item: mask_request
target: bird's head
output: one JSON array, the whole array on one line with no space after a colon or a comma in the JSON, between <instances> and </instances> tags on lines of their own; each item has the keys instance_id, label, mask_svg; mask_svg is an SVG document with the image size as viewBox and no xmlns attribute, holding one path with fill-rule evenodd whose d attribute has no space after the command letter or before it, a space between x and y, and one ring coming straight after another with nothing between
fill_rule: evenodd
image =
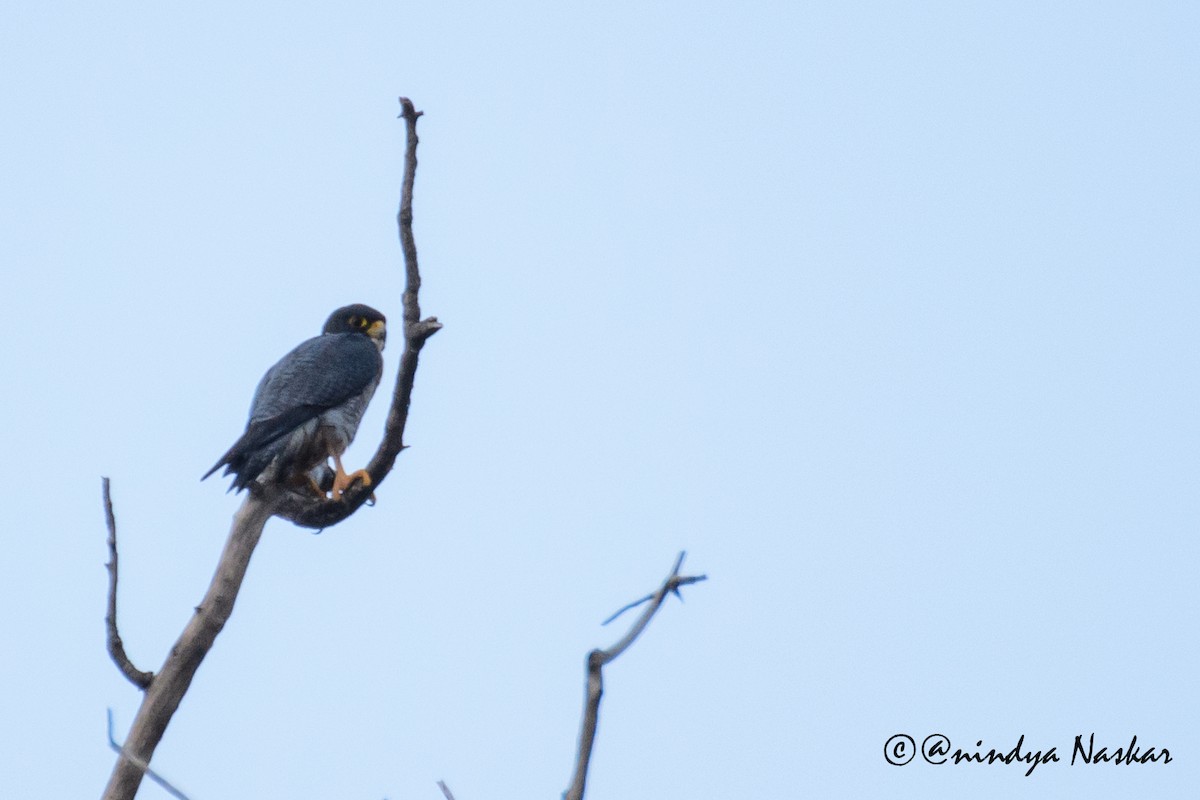
<instances>
[{"instance_id":1,"label":"bird's head","mask_svg":"<svg viewBox=\"0 0 1200 800\"><path fill-rule=\"evenodd\" d=\"M369 337L379 349L383 350L386 340L386 319L382 313L364 304L353 304L335 310L326 321L322 333L327 334L356 333Z\"/></svg>"}]
</instances>

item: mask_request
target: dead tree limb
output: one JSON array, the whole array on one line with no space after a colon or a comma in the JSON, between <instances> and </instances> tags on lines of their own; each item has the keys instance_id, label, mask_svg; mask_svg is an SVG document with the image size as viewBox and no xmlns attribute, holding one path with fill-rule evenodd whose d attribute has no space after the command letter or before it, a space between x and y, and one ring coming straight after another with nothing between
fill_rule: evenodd
<instances>
[{"instance_id":1,"label":"dead tree limb","mask_svg":"<svg viewBox=\"0 0 1200 800\"><path fill-rule=\"evenodd\" d=\"M318 500L310 492L288 493L276 514L300 526L320 530L336 524L349 517L367 500L389 474L399 453L404 449L403 438L420 352L426 341L442 327L436 316L422 319L419 303L420 276L413 230L412 196L417 162L416 151L418 140L416 122L423 112L416 111L408 97L400 99L407 137L404 174L397 220L406 273L406 288L403 298L403 313L405 344L383 439L366 469L372 479L369 487L360 482L353 484L339 500Z\"/></svg>"},{"instance_id":2,"label":"dead tree limb","mask_svg":"<svg viewBox=\"0 0 1200 800\"><path fill-rule=\"evenodd\" d=\"M235 515L230 534L207 593L156 675L152 676L103 796L104 800L133 800L154 752L201 663L230 616L250 560L267 520L277 515L301 526L321 529L339 523L355 512L383 482L403 447L403 436L419 354L426 340L442 327L435 317L421 320L418 299L420 279L412 230L412 196L416 165L416 120L421 115L407 98L401 98L402 117L406 122L407 141L398 225L406 266L406 289L403 300L405 345L382 443L368 466L371 486L358 482L339 499L304 498L283 488L255 486ZM112 570L115 592L115 555Z\"/></svg>"},{"instance_id":3,"label":"dead tree limb","mask_svg":"<svg viewBox=\"0 0 1200 800\"><path fill-rule=\"evenodd\" d=\"M198 669L230 615L251 557L267 521L275 510L271 502L252 496L246 498L233 520L232 528L210 587L147 689L103 796L105 800L133 800L144 774L143 765L148 765L156 748Z\"/></svg>"},{"instance_id":4,"label":"dead tree limb","mask_svg":"<svg viewBox=\"0 0 1200 800\"><path fill-rule=\"evenodd\" d=\"M590 759L597 730L600 702L603 692L602 668L618 657L630 647L647 626L669 593L681 597L679 587L706 580L706 576L679 576L686 553L681 552L667 578L658 590L647 597L628 605L609 618L609 622L624 611L643 603L650 603L623 638L606 650L595 649L588 654L586 662L585 703L573 780L563 796L565 800L583 800Z\"/></svg>"},{"instance_id":5,"label":"dead tree limb","mask_svg":"<svg viewBox=\"0 0 1200 800\"><path fill-rule=\"evenodd\" d=\"M153 673L140 670L134 666L127 655L118 628L117 619L118 552L116 538L116 523L110 491L110 482L108 477L102 477L102 489L108 536L109 561L106 566L109 573L109 588L106 621L108 650L112 659L125 677L140 689L145 690L150 684L154 676Z\"/></svg>"},{"instance_id":6,"label":"dead tree limb","mask_svg":"<svg viewBox=\"0 0 1200 800\"><path fill-rule=\"evenodd\" d=\"M185 794L177 789L164 778L149 767L149 765L126 751L126 749L115 740L113 730L113 715L111 707L107 712L107 734L110 747L119 754L129 759L151 779L177 800L190 800Z\"/></svg>"}]
</instances>

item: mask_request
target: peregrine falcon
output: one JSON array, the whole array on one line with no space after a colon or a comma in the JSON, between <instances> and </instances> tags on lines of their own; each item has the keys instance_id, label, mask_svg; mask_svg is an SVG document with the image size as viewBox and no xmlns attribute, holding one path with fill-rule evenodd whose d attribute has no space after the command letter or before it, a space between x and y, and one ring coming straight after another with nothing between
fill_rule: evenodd
<instances>
[{"instance_id":1,"label":"peregrine falcon","mask_svg":"<svg viewBox=\"0 0 1200 800\"><path fill-rule=\"evenodd\" d=\"M326 497L312 472L332 458L335 468L331 497L338 500L355 479L361 478L368 486L371 480L365 469L346 475L339 459L353 439L365 410L381 378L386 331L385 315L366 305L354 304L335 310L326 321L321 335L303 342L272 366L258 383L245 432L203 477L202 481L225 465L224 475L235 475L231 489L240 491L256 481L306 487Z\"/></svg>"}]
</instances>

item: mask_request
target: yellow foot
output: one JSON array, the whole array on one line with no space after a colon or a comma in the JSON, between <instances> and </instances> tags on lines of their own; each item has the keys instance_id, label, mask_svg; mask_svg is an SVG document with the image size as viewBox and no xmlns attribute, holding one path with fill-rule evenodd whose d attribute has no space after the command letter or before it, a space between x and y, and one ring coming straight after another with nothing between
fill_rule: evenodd
<instances>
[{"instance_id":1,"label":"yellow foot","mask_svg":"<svg viewBox=\"0 0 1200 800\"><path fill-rule=\"evenodd\" d=\"M361 480L365 486L371 486L371 481L369 473L364 469L350 474L340 473L336 474L331 495L333 499L341 499L348 488L357 480Z\"/></svg>"}]
</instances>

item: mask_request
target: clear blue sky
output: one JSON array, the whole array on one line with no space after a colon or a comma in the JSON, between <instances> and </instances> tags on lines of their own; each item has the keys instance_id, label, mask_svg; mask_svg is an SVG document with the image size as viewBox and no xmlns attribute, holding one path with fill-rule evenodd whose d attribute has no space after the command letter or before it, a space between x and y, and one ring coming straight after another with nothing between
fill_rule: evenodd
<instances>
[{"instance_id":1,"label":"clear blue sky","mask_svg":"<svg viewBox=\"0 0 1200 800\"><path fill-rule=\"evenodd\" d=\"M0 224L7 495L0 754L6 797L98 797L114 760L104 741L104 708L113 707L122 736L140 699L104 653L105 552L99 476L112 476L122 543L121 628L135 663L156 670L207 585L238 500L200 476L240 433L258 376L343 302L368 302L398 320L402 277L394 224L402 138L395 97L405 93L424 111L416 203L425 310L447 324L424 351L405 451L374 507L320 536L271 522L232 618L173 721L153 763L193 798L437 798L440 778L463 800L558 797L571 774L586 651L619 636L598 621L657 584L680 549L711 579L665 609L642 641L610 668L589 797L1188 798L1199 781L1197 621L1200 281L1200 13L1193 3L649 3L63 4L9 6L0 25ZM892 734L946 733L957 746L1060 750L1091 731L1112 748L1138 740L1173 752L1172 765L1100 766L888 766L882 745ZM347 463L362 466L382 431L383 397L372 406ZM390 385L400 348L385 353Z\"/></svg>"}]
</instances>

